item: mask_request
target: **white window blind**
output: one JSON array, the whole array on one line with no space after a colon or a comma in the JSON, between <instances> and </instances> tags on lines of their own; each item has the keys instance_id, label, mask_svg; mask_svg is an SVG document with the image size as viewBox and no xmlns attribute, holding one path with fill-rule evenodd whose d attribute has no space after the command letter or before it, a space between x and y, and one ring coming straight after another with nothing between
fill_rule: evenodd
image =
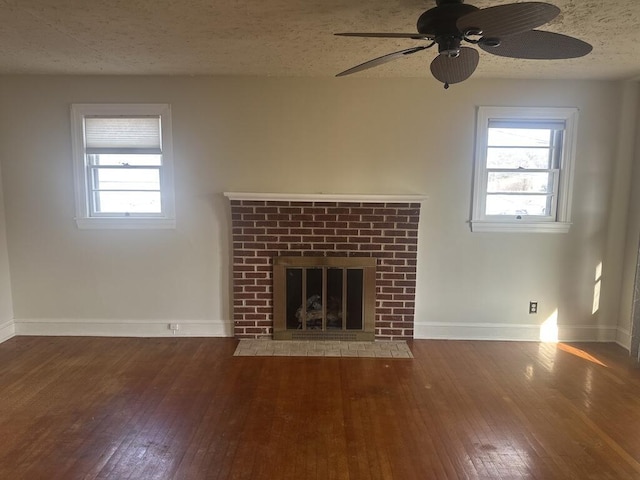
<instances>
[{"instance_id":1,"label":"white window blind","mask_svg":"<svg viewBox=\"0 0 640 480\"><path fill-rule=\"evenodd\" d=\"M161 153L161 140L160 117L85 117L85 146L87 154L120 153Z\"/></svg>"}]
</instances>

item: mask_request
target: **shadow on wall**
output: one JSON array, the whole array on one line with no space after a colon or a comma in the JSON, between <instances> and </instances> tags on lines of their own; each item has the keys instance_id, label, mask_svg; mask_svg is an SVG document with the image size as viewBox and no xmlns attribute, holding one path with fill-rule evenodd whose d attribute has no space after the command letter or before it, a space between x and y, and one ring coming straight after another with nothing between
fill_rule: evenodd
<instances>
[{"instance_id":1,"label":"shadow on wall","mask_svg":"<svg viewBox=\"0 0 640 480\"><path fill-rule=\"evenodd\" d=\"M636 271L634 283L634 290L632 306L632 323L631 327L632 331L632 338L630 354L640 363L640 242L639 240L638 253L636 259L637 264L636 267Z\"/></svg>"}]
</instances>

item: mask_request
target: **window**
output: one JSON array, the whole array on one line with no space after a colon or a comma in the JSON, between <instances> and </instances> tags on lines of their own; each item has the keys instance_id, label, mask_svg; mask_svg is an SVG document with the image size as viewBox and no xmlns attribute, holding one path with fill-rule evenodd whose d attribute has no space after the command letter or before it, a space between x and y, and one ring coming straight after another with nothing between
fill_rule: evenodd
<instances>
[{"instance_id":1,"label":"window","mask_svg":"<svg viewBox=\"0 0 640 480\"><path fill-rule=\"evenodd\" d=\"M74 104L71 109L76 197L76 220L79 228L175 228L170 107L164 104Z\"/></svg>"},{"instance_id":2,"label":"window","mask_svg":"<svg viewBox=\"0 0 640 480\"><path fill-rule=\"evenodd\" d=\"M504 107L479 107L477 118L476 158L475 162L473 206L471 225L473 231L499 232L567 232L570 225L571 192L578 111L574 108L526 108Z\"/></svg>"}]
</instances>

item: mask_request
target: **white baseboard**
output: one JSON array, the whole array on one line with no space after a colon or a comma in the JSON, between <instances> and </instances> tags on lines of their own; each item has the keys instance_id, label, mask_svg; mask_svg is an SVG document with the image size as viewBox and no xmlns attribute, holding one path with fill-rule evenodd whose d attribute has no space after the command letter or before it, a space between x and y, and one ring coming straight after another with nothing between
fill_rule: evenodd
<instances>
[{"instance_id":1,"label":"white baseboard","mask_svg":"<svg viewBox=\"0 0 640 480\"><path fill-rule=\"evenodd\" d=\"M1 343L15 336L16 335L15 330L15 324L13 320L11 320L0 324L0 343Z\"/></svg>"},{"instance_id":2,"label":"white baseboard","mask_svg":"<svg viewBox=\"0 0 640 480\"><path fill-rule=\"evenodd\" d=\"M623 347L630 351L631 349L631 332L625 329L617 328L616 342Z\"/></svg>"},{"instance_id":3,"label":"white baseboard","mask_svg":"<svg viewBox=\"0 0 640 480\"><path fill-rule=\"evenodd\" d=\"M38 319L21 319L0 324L0 343L17 335L137 337L233 337L233 323L229 321L213 320L209 321L177 320L170 322L179 326L178 330L169 330L169 320L159 320ZM521 341L540 341L540 326L533 324L496 324L416 322L414 326L414 339ZM567 342L574 341L615 342L629 350L631 342L631 334L625 330L616 327L600 326L558 326L558 341Z\"/></svg>"},{"instance_id":4,"label":"white baseboard","mask_svg":"<svg viewBox=\"0 0 640 480\"><path fill-rule=\"evenodd\" d=\"M233 337L233 323L228 321L180 320L130 320L78 319L20 319L15 321L15 335L71 336L139 337ZM170 323L178 325L178 329L172 331L169 327Z\"/></svg>"},{"instance_id":5,"label":"white baseboard","mask_svg":"<svg viewBox=\"0 0 640 480\"><path fill-rule=\"evenodd\" d=\"M529 324L501 324L451 323L417 322L414 325L414 339L479 340L508 341L541 341L541 325ZM557 341L564 342L616 342L618 331L617 327L599 326L565 326L559 325Z\"/></svg>"}]
</instances>

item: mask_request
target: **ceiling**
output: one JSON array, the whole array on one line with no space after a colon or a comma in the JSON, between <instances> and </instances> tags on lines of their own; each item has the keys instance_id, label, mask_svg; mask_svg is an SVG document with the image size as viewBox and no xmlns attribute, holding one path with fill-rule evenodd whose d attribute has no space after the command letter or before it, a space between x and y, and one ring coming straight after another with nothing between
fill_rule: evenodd
<instances>
[{"instance_id":1,"label":"ceiling","mask_svg":"<svg viewBox=\"0 0 640 480\"><path fill-rule=\"evenodd\" d=\"M327 77L377 56L424 44L414 40L335 37L332 33L345 31L416 32L416 19L424 11L436 5L434 0L115 0L97 2L83 0L0 0L0 74L154 74L285 76ZM577 37L594 45L593 53L580 59L547 61L507 59L480 51L480 65L473 77L496 78L630 79L640 76L640 0L548 0L560 8L562 13L542 29ZM354 75L361 77L415 77L430 76L428 67L436 52L428 50ZM466 0L480 8L514 2L507 0Z\"/></svg>"}]
</instances>

